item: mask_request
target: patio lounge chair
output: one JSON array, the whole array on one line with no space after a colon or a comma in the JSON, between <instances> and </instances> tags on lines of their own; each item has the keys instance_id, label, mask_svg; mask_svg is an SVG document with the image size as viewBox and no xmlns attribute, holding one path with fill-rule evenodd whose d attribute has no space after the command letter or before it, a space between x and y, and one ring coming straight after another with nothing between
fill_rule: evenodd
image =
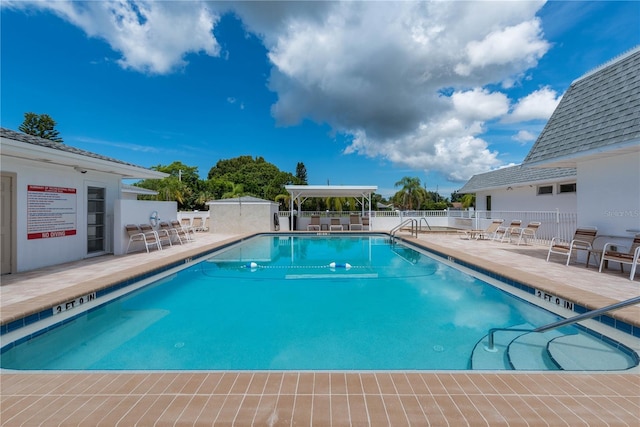
<instances>
[{"instance_id":1,"label":"patio lounge chair","mask_svg":"<svg viewBox=\"0 0 640 427\"><path fill-rule=\"evenodd\" d=\"M155 246L157 250L162 250L162 247L159 241L156 231L147 232L143 232L138 225L133 224L129 224L124 227L129 237L128 247L127 245L126 253L128 253L130 247L133 242L142 242L145 246L147 253L149 253L149 247Z\"/></svg>"},{"instance_id":2,"label":"patio lounge chair","mask_svg":"<svg viewBox=\"0 0 640 427\"><path fill-rule=\"evenodd\" d=\"M195 229L192 225L192 220L189 218L181 218L180 223L183 229L187 230L190 232L191 232L195 233Z\"/></svg>"},{"instance_id":3,"label":"patio lounge chair","mask_svg":"<svg viewBox=\"0 0 640 427\"><path fill-rule=\"evenodd\" d=\"M168 222L162 220L159 224L160 231L165 231L171 236L176 238L174 239L182 245L183 243L183 238L184 236L186 242L188 240L186 237L184 232L182 232L182 229L177 229L171 226Z\"/></svg>"},{"instance_id":4,"label":"patio lounge chair","mask_svg":"<svg viewBox=\"0 0 640 427\"><path fill-rule=\"evenodd\" d=\"M162 245L162 242L168 242L171 247L172 245L172 240L170 235L168 231L161 229L156 231L150 224L140 224L139 226L141 231L146 234L151 233L155 233L157 239L159 244Z\"/></svg>"},{"instance_id":5,"label":"patio lounge chair","mask_svg":"<svg viewBox=\"0 0 640 427\"><path fill-rule=\"evenodd\" d=\"M518 246L523 240L526 245L528 239L537 240L537 231L542 222L534 221L529 223L526 227L517 228L513 228L510 232L510 241L516 237L518 237L517 244Z\"/></svg>"},{"instance_id":6,"label":"patio lounge chair","mask_svg":"<svg viewBox=\"0 0 640 427\"><path fill-rule=\"evenodd\" d=\"M522 220L512 220L508 226L499 226L494 233L493 240L498 240L502 242L510 240L511 232L515 229L521 228Z\"/></svg>"},{"instance_id":7,"label":"patio lounge chair","mask_svg":"<svg viewBox=\"0 0 640 427\"><path fill-rule=\"evenodd\" d=\"M370 218L366 216L362 218L362 230L365 230L370 231Z\"/></svg>"},{"instance_id":8,"label":"patio lounge chair","mask_svg":"<svg viewBox=\"0 0 640 427\"><path fill-rule=\"evenodd\" d=\"M330 223L330 231L341 231L344 229L341 223L339 218L331 218Z\"/></svg>"},{"instance_id":9,"label":"patio lounge chair","mask_svg":"<svg viewBox=\"0 0 640 427\"><path fill-rule=\"evenodd\" d=\"M457 230L458 234L459 234L461 239L468 239L466 240L475 239L480 240L493 238L497 229L501 226L504 221L503 219L494 219L490 225L484 230L479 229Z\"/></svg>"},{"instance_id":10,"label":"patio lounge chair","mask_svg":"<svg viewBox=\"0 0 640 427\"><path fill-rule=\"evenodd\" d=\"M194 217L193 220L192 226L194 230L194 231L199 232L205 231L204 226L204 221L202 217Z\"/></svg>"},{"instance_id":11,"label":"patio lounge chair","mask_svg":"<svg viewBox=\"0 0 640 427\"><path fill-rule=\"evenodd\" d=\"M597 227L585 227L576 229L575 233L571 242L564 241L558 237L554 237L551 241L547 257L547 263L552 253L563 255L567 257L566 265L568 266L570 261L571 255L574 251L587 251L587 258L586 265L588 268L590 256L593 251L593 243L597 234Z\"/></svg>"},{"instance_id":12,"label":"patio lounge chair","mask_svg":"<svg viewBox=\"0 0 640 427\"><path fill-rule=\"evenodd\" d=\"M321 227L320 222L320 216L318 215L312 215L311 218L310 223L307 228L308 231L320 231Z\"/></svg>"},{"instance_id":13,"label":"patio lounge chair","mask_svg":"<svg viewBox=\"0 0 640 427\"><path fill-rule=\"evenodd\" d=\"M621 272L624 273L623 266L625 264L631 264L631 269L629 279L634 280L635 273L640 257L640 234L636 234L631 246L627 252L623 252L618 250L612 250L611 246L617 246L617 249L626 248L614 243L606 243L604 246L600 263L599 272L601 272L605 261L611 261L620 263Z\"/></svg>"},{"instance_id":14,"label":"patio lounge chair","mask_svg":"<svg viewBox=\"0 0 640 427\"><path fill-rule=\"evenodd\" d=\"M195 231L191 226L187 227L183 226L176 220L171 220L170 224L172 228L176 229L178 233L188 241L193 241L194 239Z\"/></svg>"},{"instance_id":15,"label":"patio lounge chair","mask_svg":"<svg viewBox=\"0 0 640 427\"><path fill-rule=\"evenodd\" d=\"M362 230L363 228L361 220L360 215L352 214L350 216L349 230Z\"/></svg>"}]
</instances>

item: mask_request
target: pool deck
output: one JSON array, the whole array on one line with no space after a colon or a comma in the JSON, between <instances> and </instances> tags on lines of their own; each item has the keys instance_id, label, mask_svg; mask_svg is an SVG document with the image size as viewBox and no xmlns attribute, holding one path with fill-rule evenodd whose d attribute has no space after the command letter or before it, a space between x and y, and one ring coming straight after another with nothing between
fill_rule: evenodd
<instances>
[{"instance_id":1,"label":"pool deck","mask_svg":"<svg viewBox=\"0 0 640 427\"><path fill-rule=\"evenodd\" d=\"M637 426L640 415L640 376L634 372L600 373L452 371L442 372L393 371L389 372L266 371L244 372L80 372L14 373L6 370L0 373L0 426L66 425L310 425L317 426L488 425L571 426L586 425ZM487 241L463 240L453 233L420 235L416 242L458 260L469 262L590 308L596 308L640 295L640 273L633 282L628 279L628 266L623 276L616 268L599 274L596 267L573 264L568 267L557 257L546 263L546 245L525 246ZM140 253L123 256L104 256L2 277L0 289L0 319L3 324L181 259L187 258L234 239L234 237L199 233L195 242L150 254ZM640 326L640 306L632 306L613 312L612 317Z\"/></svg>"}]
</instances>

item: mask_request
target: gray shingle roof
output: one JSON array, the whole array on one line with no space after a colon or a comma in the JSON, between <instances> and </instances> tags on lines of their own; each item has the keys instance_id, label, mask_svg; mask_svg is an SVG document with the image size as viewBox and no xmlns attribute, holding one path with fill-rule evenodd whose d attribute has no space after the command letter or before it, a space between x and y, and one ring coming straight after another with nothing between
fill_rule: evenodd
<instances>
[{"instance_id":1,"label":"gray shingle roof","mask_svg":"<svg viewBox=\"0 0 640 427\"><path fill-rule=\"evenodd\" d=\"M18 132L5 128L0 127L0 136L4 138L49 148L84 156L107 161L120 164L139 168L143 168L143 167L105 156L73 147L65 144L59 143L46 139Z\"/></svg>"},{"instance_id":2,"label":"gray shingle roof","mask_svg":"<svg viewBox=\"0 0 640 427\"><path fill-rule=\"evenodd\" d=\"M501 188L511 186L556 181L563 179L571 180L576 178L576 168L530 168L520 165L508 167L481 174L474 175L458 192L463 194L476 192L482 190Z\"/></svg>"},{"instance_id":3,"label":"gray shingle roof","mask_svg":"<svg viewBox=\"0 0 640 427\"><path fill-rule=\"evenodd\" d=\"M574 157L598 150L606 151L640 143L640 46L631 51L574 81L567 91L524 161L524 165L536 163L546 163L557 159Z\"/></svg>"}]
</instances>

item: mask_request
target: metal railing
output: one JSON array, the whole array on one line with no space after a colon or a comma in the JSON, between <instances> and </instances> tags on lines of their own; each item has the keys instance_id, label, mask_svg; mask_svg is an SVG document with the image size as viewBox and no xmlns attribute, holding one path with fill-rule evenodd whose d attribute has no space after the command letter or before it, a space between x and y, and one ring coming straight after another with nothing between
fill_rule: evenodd
<instances>
[{"instance_id":1,"label":"metal railing","mask_svg":"<svg viewBox=\"0 0 640 427\"><path fill-rule=\"evenodd\" d=\"M491 352L495 351L494 336L495 332L502 331L527 332L532 332L541 333L564 326L572 324L580 321L585 320L628 306L640 303L640 296L616 303L569 318L533 329L527 329L493 328L488 331L488 344L485 350Z\"/></svg>"},{"instance_id":2,"label":"metal railing","mask_svg":"<svg viewBox=\"0 0 640 427\"><path fill-rule=\"evenodd\" d=\"M422 231L422 222L424 221L428 229L431 231L431 227L428 222L426 218L425 217L421 217L419 221L419 231Z\"/></svg>"},{"instance_id":3,"label":"metal railing","mask_svg":"<svg viewBox=\"0 0 640 427\"><path fill-rule=\"evenodd\" d=\"M393 243L395 239L395 234L403 228L410 224L411 226L411 236L418 237L418 221L414 218L410 218L405 220L400 224L391 229L389 233L391 237L391 242Z\"/></svg>"}]
</instances>

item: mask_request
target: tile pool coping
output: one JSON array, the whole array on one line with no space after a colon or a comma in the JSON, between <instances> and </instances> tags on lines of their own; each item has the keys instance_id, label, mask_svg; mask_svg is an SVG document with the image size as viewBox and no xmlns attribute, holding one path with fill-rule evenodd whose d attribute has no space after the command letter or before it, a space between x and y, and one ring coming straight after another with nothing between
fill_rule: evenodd
<instances>
[{"instance_id":1,"label":"tile pool coping","mask_svg":"<svg viewBox=\"0 0 640 427\"><path fill-rule=\"evenodd\" d=\"M531 295L535 295L536 290L541 288L540 284L536 285L516 278L507 271L498 272L495 267L481 267L481 263L487 264L486 260L469 259L468 255L445 248L436 246L417 239L400 237L396 239L410 244L443 259L487 276L502 283L523 291ZM96 299L125 288L137 282L186 264L194 263L210 254L258 236L267 236L282 237L284 233L257 233L221 242L207 248L202 248L180 259L169 262L119 281L94 289ZM74 299L65 298L64 301L55 302L46 308L0 325L0 336L49 318L53 317L53 307ZM607 315L601 315L592 319L636 338L640 338L640 320L634 324L625 319ZM632 358L637 366L640 360L637 353L626 346L604 335L589 329L577 323L575 326L621 350ZM65 320L33 333L5 345L0 349L2 353L20 344L59 326L74 320L84 313L81 312ZM571 301L573 305L573 310L577 315L598 307L589 308L575 301ZM332 233L320 232L300 232L286 234L286 236L297 235L324 236ZM379 235L387 238L391 236L387 233L334 233L338 235ZM76 298L84 296L80 294Z\"/></svg>"}]
</instances>

